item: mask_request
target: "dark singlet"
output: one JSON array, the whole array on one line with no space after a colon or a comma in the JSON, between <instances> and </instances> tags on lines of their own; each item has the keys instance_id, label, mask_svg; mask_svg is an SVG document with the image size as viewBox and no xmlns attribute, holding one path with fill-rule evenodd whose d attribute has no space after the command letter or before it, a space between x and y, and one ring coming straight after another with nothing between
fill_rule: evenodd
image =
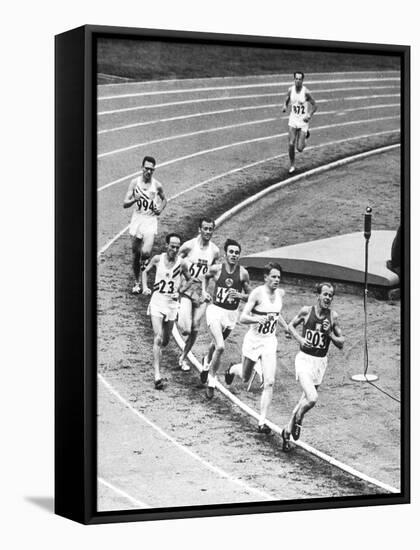
<instances>
[{"instance_id":1,"label":"dark singlet","mask_svg":"<svg viewBox=\"0 0 420 550\"><path fill-rule=\"evenodd\" d=\"M302 333L303 337L312 344L312 347L301 346L300 349L306 354L317 357L325 357L328 351L331 339L327 333L322 327L322 323L327 318L332 326L331 317L331 313L330 309L324 317L318 317L315 312L315 307L312 306L310 313L306 322L303 326Z\"/></svg>"},{"instance_id":2,"label":"dark singlet","mask_svg":"<svg viewBox=\"0 0 420 550\"><path fill-rule=\"evenodd\" d=\"M213 304L228 310L236 310L239 306L240 301L239 298L229 299L228 294L230 289L234 289L241 293L242 285L240 278L240 265L238 264L233 272L234 273L228 273L224 264L222 264L222 268L218 279L216 282L213 297Z\"/></svg>"}]
</instances>

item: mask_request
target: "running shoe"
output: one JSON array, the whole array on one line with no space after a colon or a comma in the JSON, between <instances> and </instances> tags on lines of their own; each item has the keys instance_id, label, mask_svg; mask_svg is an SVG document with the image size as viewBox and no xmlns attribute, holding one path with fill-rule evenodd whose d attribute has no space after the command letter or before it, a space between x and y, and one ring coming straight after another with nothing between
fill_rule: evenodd
<instances>
[{"instance_id":1,"label":"running shoe","mask_svg":"<svg viewBox=\"0 0 420 550\"><path fill-rule=\"evenodd\" d=\"M288 435L286 434L286 430L284 427L281 433L282 441L282 450L285 452L289 452L291 449L292 448L290 442L290 434Z\"/></svg>"},{"instance_id":2,"label":"running shoe","mask_svg":"<svg viewBox=\"0 0 420 550\"><path fill-rule=\"evenodd\" d=\"M181 370L185 372L190 371L191 368L189 364L186 360L183 360L181 366Z\"/></svg>"},{"instance_id":3,"label":"running shoe","mask_svg":"<svg viewBox=\"0 0 420 550\"><path fill-rule=\"evenodd\" d=\"M190 367L191 368L187 360L182 358L184 357L181 355L179 359L179 360L178 364L181 370L187 372L185 371L190 371Z\"/></svg>"},{"instance_id":4,"label":"running shoe","mask_svg":"<svg viewBox=\"0 0 420 550\"><path fill-rule=\"evenodd\" d=\"M161 379L157 380L156 379L154 383L155 389L159 390L163 390L164 388L163 380Z\"/></svg>"},{"instance_id":5,"label":"running shoe","mask_svg":"<svg viewBox=\"0 0 420 550\"><path fill-rule=\"evenodd\" d=\"M265 434L267 435L271 433L271 428L265 424L263 424L258 426L258 433Z\"/></svg>"},{"instance_id":6,"label":"running shoe","mask_svg":"<svg viewBox=\"0 0 420 550\"><path fill-rule=\"evenodd\" d=\"M232 367L232 363L225 372L224 377L225 375L225 381L227 385L231 385L234 379L235 375L235 374L230 372L230 368Z\"/></svg>"},{"instance_id":7,"label":"running shoe","mask_svg":"<svg viewBox=\"0 0 420 550\"><path fill-rule=\"evenodd\" d=\"M294 173L296 169L295 166L291 166L289 169L288 173L289 171L289 175L290 174Z\"/></svg>"},{"instance_id":8,"label":"running shoe","mask_svg":"<svg viewBox=\"0 0 420 550\"><path fill-rule=\"evenodd\" d=\"M294 440L296 441L299 439L301 432L302 425L301 424L301 419L298 420L296 415L295 414L292 420L291 432L291 436L292 434Z\"/></svg>"},{"instance_id":9,"label":"running shoe","mask_svg":"<svg viewBox=\"0 0 420 550\"><path fill-rule=\"evenodd\" d=\"M141 287L140 283L135 283L135 284L132 289L132 293L135 294L140 294L141 292Z\"/></svg>"}]
</instances>

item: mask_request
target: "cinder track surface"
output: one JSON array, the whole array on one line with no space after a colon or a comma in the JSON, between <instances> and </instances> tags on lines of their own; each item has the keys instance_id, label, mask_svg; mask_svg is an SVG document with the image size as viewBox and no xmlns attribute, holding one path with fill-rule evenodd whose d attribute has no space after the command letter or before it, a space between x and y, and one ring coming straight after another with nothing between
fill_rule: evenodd
<instances>
[{"instance_id":1,"label":"cinder track surface","mask_svg":"<svg viewBox=\"0 0 420 550\"><path fill-rule=\"evenodd\" d=\"M291 77L234 78L127 84L99 87L98 114L98 250L106 248L98 260L98 373L104 378L98 382L98 475L132 500L99 483L98 510L140 507L134 501L152 507L374 494L382 491L344 474L297 449L287 456L281 453L279 439L257 436L254 423L219 396L208 404L197 376L176 371L178 351L172 343L164 355L163 368L169 384L164 392L155 392L152 382L151 357L152 334L146 313L147 299L131 297L131 253L127 234L108 245L128 223L130 214L121 205L130 177L139 171L142 157L151 153L159 160L156 176L172 199L161 218L156 250L161 248L163 233L175 229L188 239L195 233L198 218L204 214L217 216L244 198L287 176L287 121L279 109ZM321 108L314 118L306 151L297 158L300 171L373 148L399 142L399 73L359 73L308 75L307 82ZM319 406L307 424L308 436L335 457L353 455L352 465L387 483L398 484L399 407L384 398L382 404L372 389L356 387L348 382L346 371L329 380ZM299 219L299 211L313 214L297 233L295 224L283 225L279 245L353 230L367 201L377 200L382 228L396 228L399 209L399 157L394 153L387 157L386 170L380 160L370 161L362 169L370 175L363 184L357 174L349 183L349 169L337 173L337 180L355 186L348 197L342 187L336 188L336 199L342 206L335 213L334 223L323 220L323 214L331 214L328 197L335 184L333 175L321 193L322 178L285 190L276 197L280 219L282 207ZM214 240L221 245L226 231L236 234L252 247L267 248L278 235L276 223L267 223L276 211L271 204L258 203L246 223L254 222L254 240L236 227L222 227ZM390 345L390 356L384 354L390 371L399 367L399 307L373 303L378 331ZM350 340L345 357L348 369L362 370L357 344L361 324L360 299L349 296L336 301L339 312L349 304L355 314L344 320ZM297 349L287 341L287 355L279 366L284 369L273 410L282 422L298 394L289 359ZM285 289L291 297L288 307L291 311L311 297L300 288ZM238 327L223 362L237 358L243 329ZM350 423L354 425L354 436L349 440L347 431L331 438L330 427ZM398 375L388 380L392 390L399 391ZM204 329L196 350L202 349L207 337ZM258 405L258 395L252 394L243 397ZM376 420L381 423L379 430L371 429ZM340 402L346 400L346 419ZM354 421L347 417L354 408ZM240 216L231 223L242 223Z\"/></svg>"}]
</instances>

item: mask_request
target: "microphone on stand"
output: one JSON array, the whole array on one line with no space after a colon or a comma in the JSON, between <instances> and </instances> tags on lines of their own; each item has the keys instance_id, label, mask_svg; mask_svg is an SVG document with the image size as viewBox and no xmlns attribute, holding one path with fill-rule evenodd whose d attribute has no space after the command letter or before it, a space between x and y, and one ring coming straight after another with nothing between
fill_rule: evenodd
<instances>
[{"instance_id":1,"label":"microphone on stand","mask_svg":"<svg viewBox=\"0 0 420 550\"><path fill-rule=\"evenodd\" d=\"M371 236L372 216L372 208L368 206L365 211L364 218L365 255L365 266L364 289L364 370L363 374L358 374L351 376L352 380L361 382L363 381L368 382L372 382L378 379L377 375L367 373L368 367L368 353L367 330L367 305L368 283L368 250L369 240Z\"/></svg>"},{"instance_id":2,"label":"microphone on stand","mask_svg":"<svg viewBox=\"0 0 420 550\"><path fill-rule=\"evenodd\" d=\"M372 208L368 206L366 209L364 217L364 236L366 240L369 240L371 236L372 215Z\"/></svg>"}]
</instances>

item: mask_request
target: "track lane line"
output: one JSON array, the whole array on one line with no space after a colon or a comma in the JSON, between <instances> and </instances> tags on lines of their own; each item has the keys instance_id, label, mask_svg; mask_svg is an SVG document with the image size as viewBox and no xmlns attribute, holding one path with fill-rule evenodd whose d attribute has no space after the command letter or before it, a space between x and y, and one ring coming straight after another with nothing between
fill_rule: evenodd
<instances>
[{"instance_id":1,"label":"track lane line","mask_svg":"<svg viewBox=\"0 0 420 550\"><path fill-rule=\"evenodd\" d=\"M196 453L192 451L180 443L174 438L168 434L152 421L133 407L127 400L123 398L113 386L100 374L98 374L98 378L107 389L111 393L127 408L142 421L158 432L161 436L167 440L180 450L201 464L206 468L221 477L232 483L237 485L242 489L251 494L253 494L264 500L271 501L277 500L277 497L271 496L266 492L251 486L238 478L233 476L222 469L214 465L202 458Z\"/></svg>"},{"instance_id":2,"label":"track lane line","mask_svg":"<svg viewBox=\"0 0 420 550\"><path fill-rule=\"evenodd\" d=\"M250 168L273 160L286 157L289 153L282 153L277 155L276 155L235 168L207 179L183 190L168 198L168 203L185 194L206 184L217 180L227 176ZM350 138L328 142L319 145L307 147L305 150L311 150L356 140L399 132L399 128L395 130L390 130L368 134L361 135ZM110 246L128 230L129 224L122 229L122 230L103 246L102 246L97 254L98 259L107 251ZM98 192L102 190L107 187L98 188Z\"/></svg>"},{"instance_id":3,"label":"track lane line","mask_svg":"<svg viewBox=\"0 0 420 550\"><path fill-rule=\"evenodd\" d=\"M277 93L255 94L251 94L232 96L228 96L208 97L162 103L138 105L102 111L98 111L97 115L100 116L117 114L127 112L174 106L181 105L187 105L200 103L249 99L254 99L268 97L277 97L282 94L278 91ZM313 94L324 93L331 93L341 91L355 91L369 89L400 89L400 86L383 86L385 87L353 88L332 89L322 90L313 90ZM317 102L338 101L342 98L336 99L317 99ZM368 99L373 97L369 95L367 96L363 96L363 98ZM395 96L399 96L401 94L395 94Z\"/></svg>"},{"instance_id":4,"label":"track lane line","mask_svg":"<svg viewBox=\"0 0 420 550\"><path fill-rule=\"evenodd\" d=\"M226 212L216 220L216 227L220 226L227 219L256 200L284 186L309 176L315 175L364 158L400 147L399 143L355 155L338 160L297 175L277 183L247 199ZM185 452L200 462L204 463L213 471L224 477L241 485L249 486L209 463L188 449L184 447L141 413L132 407L112 386L103 376L98 373L98 377L108 390L136 415ZM394 494L399 494L400 490L363 473L299 440L294 442L299 447L326 462L351 475ZM217 380L216 388L236 405L249 415L258 420L260 415L241 401L228 390ZM184 343L175 325L173 335L178 345L182 350ZM201 371L201 364L190 351L188 358L199 371ZM281 428L272 422L268 420L266 422L274 432L281 435ZM251 492L262 494L269 500L273 498L257 489L249 488Z\"/></svg>"},{"instance_id":5,"label":"track lane line","mask_svg":"<svg viewBox=\"0 0 420 550\"><path fill-rule=\"evenodd\" d=\"M325 172L362 159L398 148L401 144L395 144L350 156L307 171L277 183L261 191L255 195L243 201L220 216L215 221L215 228L220 227L223 223L241 210L254 203L261 198L285 186L305 178ZM334 466L351 475L394 494L400 494L400 490L363 473L348 465L305 443L302 440L294 441L295 445ZM259 420L259 414L235 396L216 379L216 388L232 402L255 419ZM184 346L184 342L180 335L176 325L173 326L173 335L181 351ZM190 352L187 357L200 373L202 369L202 366L195 356ZM281 436L282 428L271 421L267 420L266 422L272 430Z\"/></svg>"},{"instance_id":6,"label":"track lane line","mask_svg":"<svg viewBox=\"0 0 420 550\"><path fill-rule=\"evenodd\" d=\"M130 503L135 505L138 508L151 508L151 506L133 497L124 491L118 488L114 485L101 477L97 477L99 483L100 483L117 494L127 499Z\"/></svg>"},{"instance_id":7,"label":"track lane line","mask_svg":"<svg viewBox=\"0 0 420 550\"><path fill-rule=\"evenodd\" d=\"M132 85L148 85L170 83L175 83L177 84L192 81L196 82L213 80L234 79L249 79L272 78L287 78L290 80L291 77L289 73L273 73L269 74L246 75L228 76L221 76L192 78L169 79L142 81L140 80L134 81L130 78L128 82L122 83L118 83L102 84L98 85L99 88L111 86ZM327 72L312 72L309 74L316 76L325 75L329 76L333 75L370 74L392 74L399 75L401 71L389 69L381 71L375 70L353 71Z\"/></svg>"},{"instance_id":8,"label":"track lane line","mask_svg":"<svg viewBox=\"0 0 420 550\"><path fill-rule=\"evenodd\" d=\"M98 159L117 154L145 146L146 146L164 141L170 141L192 136L221 131L248 126L273 122L279 118L275 117L272 117L253 121L250 121L206 129L196 131L187 133L174 135L163 138L154 139L148 142L135 144L122 148L102 153L97 155Z\"/></svg>"},{"instance_id":9,"label":"track lane line","mask_svg":"<svg viewBox=\"0 0 420 550\"><path fill-rule=\"evenodd\" d=\"M195 113L190 114L152 120L133 123L122 126L113 127L101 130L97 132L100 135L134 128L143 126L147 126L156 124L209 116L254 110L278 108L282 107L282 103L273 103L271 104L267 104L234 108L224 109L220 110ZM400 103L392 103L390 104L384 104L352 108L318 112L318 117L323 116L358 111L380 109L390 107L400 107ZM280 121L288 119L288 115L283 117L278 117Z\"/></svg>"},{"instance_id":10,"label":"track lane line","mask_svg":"<svg viewBox=\"0 0 420 550\"><path fill-rule=\"evenodd\" d=\"M157 169L181 161L232 147L250 144L279 138L287 136L289 132L287 132L245 140L203 150L157 164ZM338 123L310 128L313 131L326 130L331 128L349 126L395 119L400 119L399 115L394 116L378 117ZM172 136L138 144L118 151L118 153L137 148L149 146L151 144L169 141L178 138L192 137L198 133L202 134L202 131L185 134L181 134L177 136ZM136 176L140 174L140 170L106 184L98 189L99 191L128 179ZM106 154L111 155L111 152ZM219 129L222 131L223 127Z\"/></svg>"},{"instance_id":11,"label":"track lane line","mask_svg":"<svg viewBox=\"0 0 420 550\"><path fill-rule=\"evenodd\" d=\"M159 95L180 94L186 93L203 92L215 91L234 90L254 88L275 87L286 84L282 82L266 82L262 83L249 84L226 86L214 86L199 88L193 88L170 90L158 90L121 94L109 96L105 96L97 97L98 101L120 99L135 97L139 97ZM309 87L315 84L322 84L356 82L367 82L400 81L400 77L390 77L386 78L376 78L354 79L345 79L317 80L308 81L304 84Z\"/></svg>"}]
</instances>

